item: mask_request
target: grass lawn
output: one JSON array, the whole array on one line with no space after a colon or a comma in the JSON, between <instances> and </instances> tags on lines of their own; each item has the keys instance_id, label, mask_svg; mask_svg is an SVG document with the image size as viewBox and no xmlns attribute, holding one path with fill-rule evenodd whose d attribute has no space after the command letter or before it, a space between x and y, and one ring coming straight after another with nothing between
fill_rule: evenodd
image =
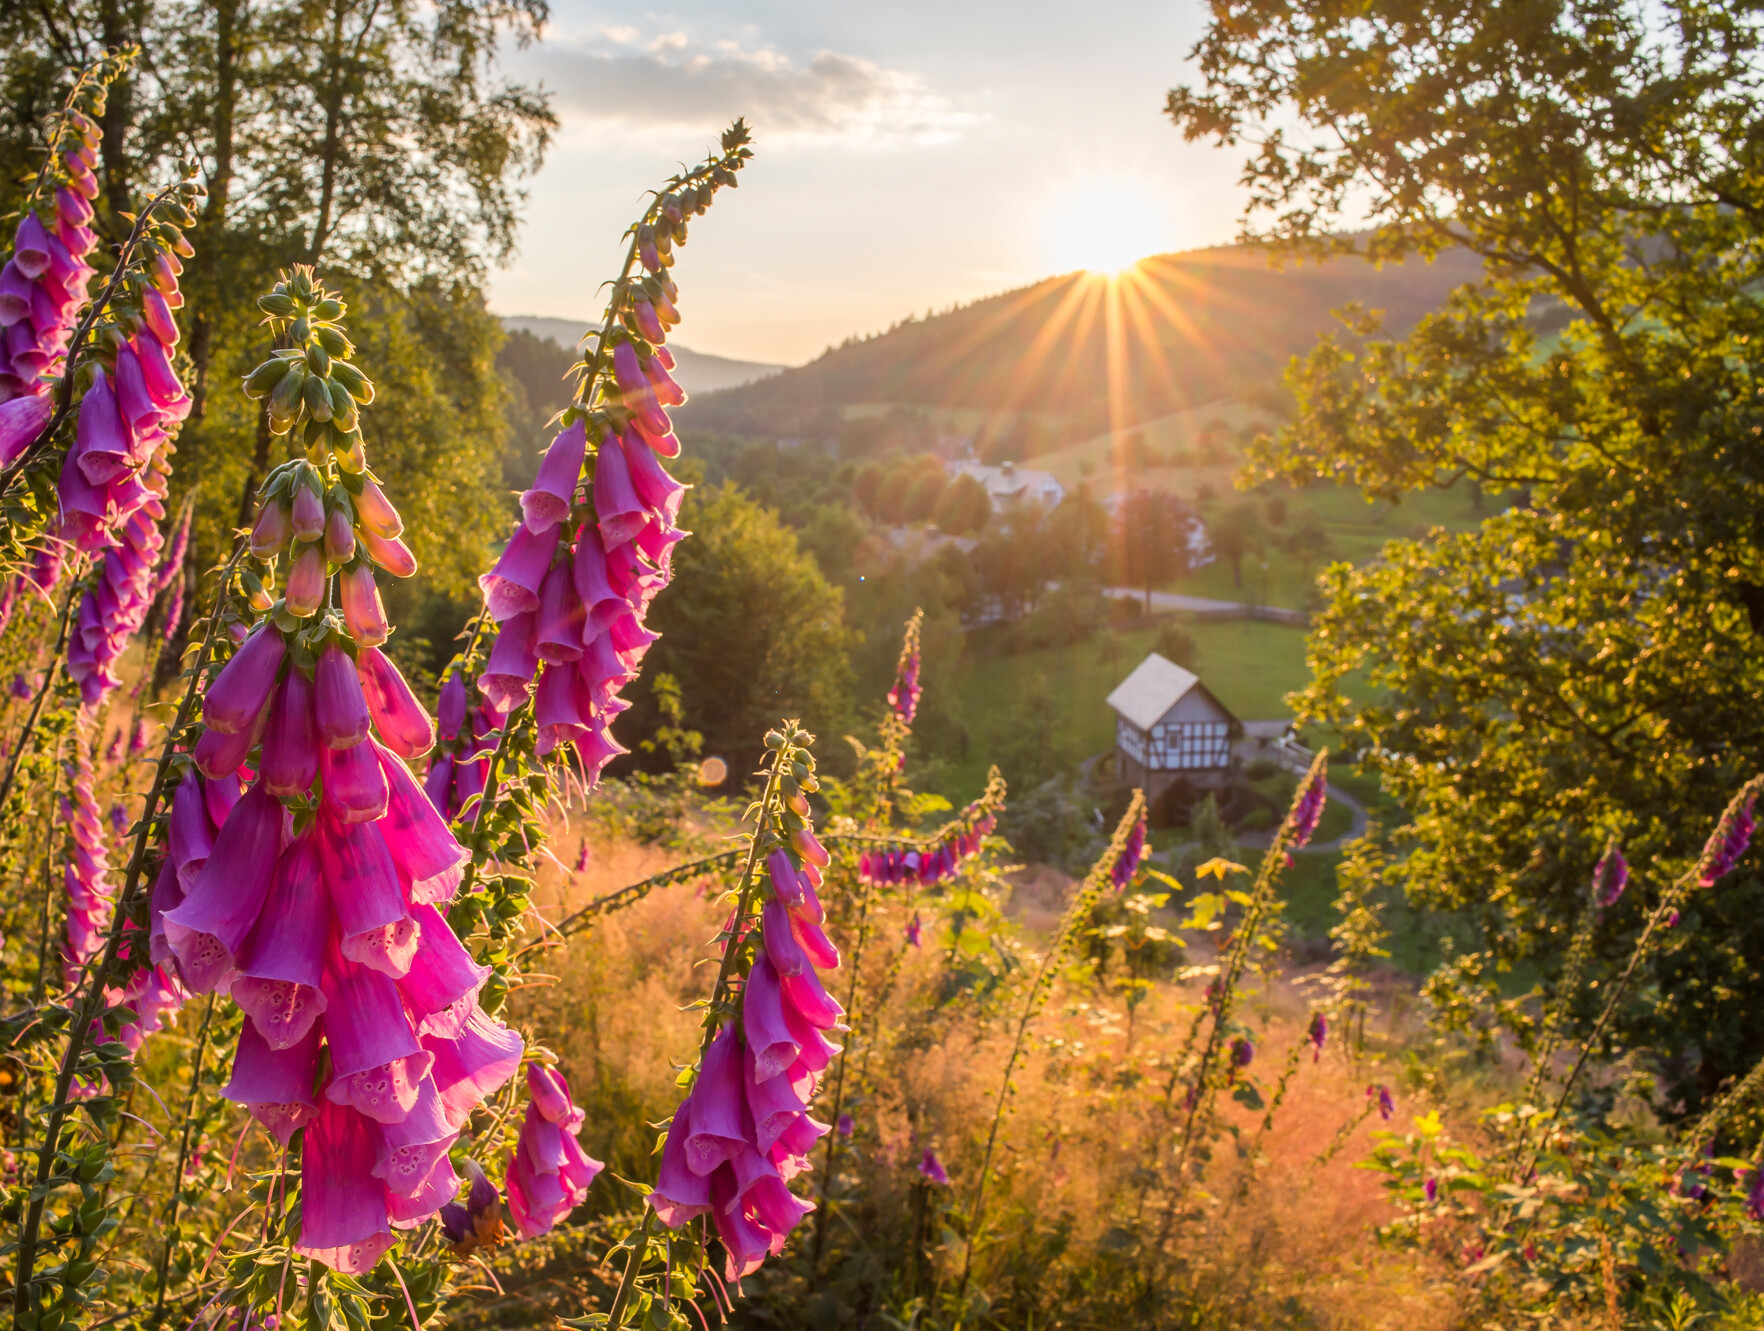
<instances>
[{"instance_id":1,"label":"grass lawn","mask_svg":"<svg viewBox=\"0 0 1764 1331\"><path fill-rule=\"evenodd\" d=\"M974 790L983 782L990 754L1011 725L1035 724L1048 731L1050 740L1081 758L1113 747L1116 720L1105 698L1151 650L1161 628L1153 627L1099 633L1083 643L1009 656L987 655L985 633L973 633L957 673L958 711L969 731L969 761L951 766L947 784L956 791ZM1305 684L1304 631L1299 627L1246 620L1199 623L1191 627L1199 649L1196 670L1205 685L1241 720L1279 719L1291 715L1281 697ZM1025 718L1018 714L1026 683L1039 672L1061 705L1052 718Z\"/></svg>"}]
</instances>

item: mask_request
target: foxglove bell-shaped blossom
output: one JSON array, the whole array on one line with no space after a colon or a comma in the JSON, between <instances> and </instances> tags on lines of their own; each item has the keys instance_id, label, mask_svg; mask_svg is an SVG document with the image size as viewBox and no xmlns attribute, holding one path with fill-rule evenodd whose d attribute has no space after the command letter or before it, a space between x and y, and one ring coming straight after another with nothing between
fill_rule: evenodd
<instances>
[{"instance_id":1,"label":"foxglove bell-shaped blossom","mask_svg":"<svg viewBox=\"0 0 1764 1331\"><path fill-rule=\"evenodd\" d=\"M523 521L530 532L538 533L554 527L569 517L574 501L574 494L580 479L586 452L586 426L579 422L561 431L553 440L539 468L533 486L521 495Z\"/></svg>"},{"instance_id":2,"label":"foxglove bell-shaped blossom","mask_svg":"<svg viewBox=\"0 0 1764 1331\"><path fill-rule=\"evenodd\" d=\"M212 681L203 696L203 720L208 730L230 735L253 730L269 699L286 653L284 638L272 625L264 624L252 634Z\"/></svg>"},{"instance_id":3,"label":"foxglove bell-shaped blossom","mask_svg":"<svg viewBox=\"0 0 1764 1331\"><path fill-rule=\"evenodd\" d=\"M313 684L300 669L291 667L284 678L271 705L263 737L260 767L262 785L274 795L298 795L307 792L318 775L319 745L314 709Z\"/></svg>"},{"instance_id":4,"label":"foxglove bell-shaped blossom","mask_svg":"<svg viewBox=\"0 0 1764 1331\"><path fill-rule=\"evenodd\" d=\"M366 645L358 653L356 666L374 728L386 748L406 759L419 757L431 748L435 739L433 723L394 663L375 647Z\"/></svg>"},{"instance_id":5,"label":"foxglove bell-shaped blossom","mask_svg":"<svg viewBox=\"0 0 1764 1331\"><path fill-rule=\"evenodd\" d=\"M385 642L390 635L390 626L371 566L366 562L357 562L339 575L340 602L346 628L357 643L364 648L375 647Z\"/></svg>"},{"instance_id":6,"label":"foxglove bell-shaped blossom","mask_svg":"<svg viewBox=\"0 0 1764 1331\"><path fill-rule=\"evenodd\" d=\"M562 1075L535 1063L529 1067L528 1082L530 1100L506 1184L510 1210L522 1238L531 1238L546 1232L585 1200L592 1181L604 1166L583 1153L577 1138L583 1123L583 1112L574 1106Z\"/></svg>"},{"instance_id":7,"label":"foxglove bell-shaped blossom","mask_svg":"<svg viewBox=\"0 0 1764 1331\"><path fill-rule=\"evenodd\" d=\"M296 1250L344 1274L362 1274L371 1269L394 1241L383 1185L372 1173L377 1151L369 1120L353 1109L329 1099L305 1132L302 1166L302 1227Z\"/></svg>"},{"instance_id":8,"label":"foxglove bell-shaped blossom","mask_svg":"<svg viewBox=\"0 0 1764 1331\"><path fill-rule=\"evenodd\" d=\"M918 1172L931 1184L941 1186L949 1184L949 1177L944 1167L932 1148L926 1147L923 1152L918 1167Z\"/></svg>"},{"instance_id":9,"label":"foxglove bell-shaped blossom","mask_svg":"<svg viewBox=\"0 0 1764 1331\"><path fill-rule=\"evenodd\" d=\"M329 900L321 869L316 833L310 830L299 837L281 854L274 880L238 966L231 993L259 1035L274 1050L287 1049L306 1040L328 1004L322 985L325 949L330 926Z\"/></svg>"},{"instance_id":10,"label":"foxglove bell-shaped blossom","mask_svg":"<svg viewBox=\"0 0 1764 1331\"><path fill-rule=\"evenodd\" d=\"M558 541L559 527L552 525L535 532L523 522L517 526L495 567L479 579L487 607L493 619L500 623L538 609L540 586L549 570Z\"/></svg>"}]
</instances>

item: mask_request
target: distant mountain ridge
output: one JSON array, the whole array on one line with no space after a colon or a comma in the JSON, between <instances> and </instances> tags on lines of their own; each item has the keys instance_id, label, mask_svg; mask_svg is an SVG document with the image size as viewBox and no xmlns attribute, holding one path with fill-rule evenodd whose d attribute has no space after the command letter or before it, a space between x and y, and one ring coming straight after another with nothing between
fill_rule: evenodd
<instances>
[{"instance_id":1,"label":"distant mountain ridge","mask_svg":"<svg viewBox=\"0 0 1764 1331\"><path fill-rule=\"evenodd\" d=\"M1464 251L1448 251L1430 265L1419 260L1377 268L1354 258L1273 268L1261 247L1236 245L1151 257L1118 283L1084 273L1055 277L833 348L807 365L694 400L682 411L682 423L704 428L777 435L824 435L841 409L865 403L1058 415L1076 428L1094 431L1147 421L1275 386L1287 361L1337 324L1330 311L1353 301L1384 312L1387 329L1401 332L1441 305L1452 288L1479 276L1479 261Z\"/></svg>"},{"instance_id":2,"label":"distant mountain ridge","mask_svg":"<svg viewBox=\"0 0 1764 1331\"><path fill-rule=\"evenodd\" d=\"M688 393L697 394L738 387L778 374L787 367L779 365L746 361L700 353L670 342L669 347L676 360L675 378ZM524 331L541 338L551 340L567 350L573 349L588 327L587 322L540 316L499 316L505 329Z\"/></svg>"}]
</instances>

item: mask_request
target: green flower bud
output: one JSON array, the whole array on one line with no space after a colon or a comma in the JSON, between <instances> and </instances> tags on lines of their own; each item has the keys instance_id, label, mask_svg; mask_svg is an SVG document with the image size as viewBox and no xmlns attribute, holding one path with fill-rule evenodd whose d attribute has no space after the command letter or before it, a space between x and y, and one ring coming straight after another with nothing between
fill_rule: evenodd
<instances>
[{"instance_id":1,"label":"green flower bud","mask_svg":"<svg viewBox=\"0 0 1764 1331\"><path fill-rule=\"evenodd\" d=\"M773 750L779 750L783 748L785 743L785 738L779 731L771 730L764 735L764 743L767 748Z\"/></svg>"},{"instance_id":2,"label":"green flower bud","mask_svg":"<svg viewBox=\"0 0 1764 1331\"><path fill-rule=\"evenodd\" d=\"M307 317L303 315L295 320L291 328L290 333L293 342L297 345L306 343L310 336L310 325Z\"/></svg>"},{"instance_id":3,"label":"green flower bud","mask_svg":"<svg viewBox=\"0 0 1764 1331\"><path fill-rule=\"evenodd\" d=\"M291 424L298 412L307 375L303 365L290 362L288 370L278 383L270 396L268 406L272 421L280 421Z\"/></svg>"},{"instance_id":4,"label":"green flower bud","mask_svg":"<svg viewBox=\"0 0 1764 1331\"><path fill-rule=\"evenodd\" d=\"M344 358L352 354L353 345L340 329L328 326L321 326L316 329L314 335L319 344L333 357Z\"/></svg>"},{"instance_id":5,"label":"green flower bud","mask_svg":"<svg viewBox=\"0 0 1764 1331\"><path fill-rule=\"evenodd\" d=\"M366 471L367 463L364 444L358 431L334 438L331 446L333 455L339 466L345 472L354 475L360 475Z\"/></svg>"},{"instance_id":6,"label":"green flower bud","mask_svg":"<svg viewBox=\"0 0 1764 1331\"><path fill-rule=\"evenodd\" d=\"M305 351L305 360L310 371L314 374L323 378L330 376L332 365L331 358L322 345L309 345Z\"/></svg>"},{"instance_id":7,"label":"green flower bud","mask_svg":"<svg viewBox=\"0 0 1764 1331\"><path fill-rule=\"evenodd\" d=\"M268 395L281 381L288 371L290 362L273 358L258 367L247 376L245 383L245 393L253 399L260 399Z\"/></svg>"},{"instance_id":8,"label":"green flower bud","mask_svg":"<svg viewBox=\"0 0 1764 1331\"><path fill-rule=\"evenodd\" d=\"M313 311L314 318L323 321L334 321L343 315L345 308L342 302L332 297L328 297L318 302Z\"/></svg>"},{"instance_id":9,"label":"green flower bud","mask_svg":"<svg viewBox=\"0 0 1764 1331\"><path fill-rule=\"evenodd\" d=\"M332 364L332 381L342 385L357 402L364 405L371 404L374 396L373 385L359 369L350 363L339 361Z\"/></svg>"},{"instance_id":10,"label":"green flower bud","mask_svg":"<svg viewBox=\"0 0 1764 1331\"><path fill-rule=\"evenodd\" d=\"M342 384L333 379L326 385L331 408L333 422L341 431L348 432L356 428L358 417L356 405L352 397Z\"/></svg>"},{"instance_id":11,"label":"green flower bud","mask_svg":"<svg viewBox=\"0 0 1764 1331\"><path fill-rule=\"evenodd\" d=\"M331 401L327 383L316 376L308 376L303 385L302 397L307 410L312 418L319 421L329 421L333 415Z\"/></svg>"}]
</instances>

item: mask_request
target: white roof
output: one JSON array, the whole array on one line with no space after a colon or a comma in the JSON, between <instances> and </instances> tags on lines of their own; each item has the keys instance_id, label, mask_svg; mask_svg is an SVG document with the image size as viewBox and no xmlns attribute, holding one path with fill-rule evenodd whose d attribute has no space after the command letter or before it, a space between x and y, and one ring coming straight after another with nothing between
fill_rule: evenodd
<instances>
[{"instance_id":1,"label":"white roof","mask_svg":"<svg viewBox=\"0 0 1764 1331\"><path fill-rule=\"evenodd\" d=\"M1107 704L1139 729L1148 730L1185 695L1200 682L1197 675L1153 652L1107 697Z\"/></svg>"}]
</instances>

